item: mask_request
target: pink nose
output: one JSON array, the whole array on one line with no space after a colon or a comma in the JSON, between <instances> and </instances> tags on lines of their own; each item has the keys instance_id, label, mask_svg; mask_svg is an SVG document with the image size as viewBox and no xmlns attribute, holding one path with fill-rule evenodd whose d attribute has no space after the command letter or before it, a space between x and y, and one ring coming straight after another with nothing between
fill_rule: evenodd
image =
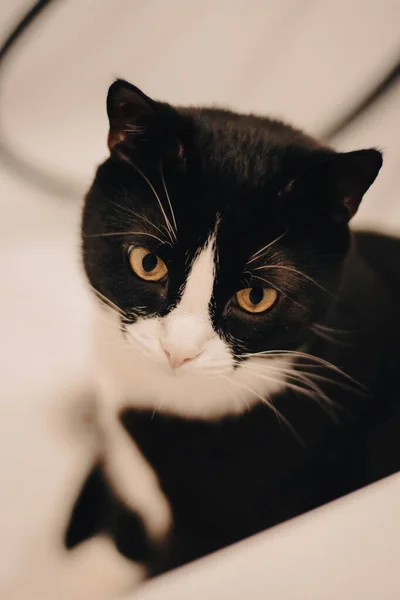
<instances>
[{"instance_id":1,"label":"pink nose","mask_svg":"<svg viewBox=\"0 0 400 600\"><path fill-rule=\"evenodd\" d=\"M188 362L194 359L199 353L195 351L190 351L187 349L175 349L171 348L168 344L163 344L163 348L168 358L169 363L172 369L176 369Z\"/></svg>"}]
</instances>

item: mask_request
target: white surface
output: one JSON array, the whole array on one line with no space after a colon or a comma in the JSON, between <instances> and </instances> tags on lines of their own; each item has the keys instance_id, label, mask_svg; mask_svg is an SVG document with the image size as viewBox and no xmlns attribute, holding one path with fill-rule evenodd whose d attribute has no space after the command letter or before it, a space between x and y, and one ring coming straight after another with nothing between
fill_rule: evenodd
<instances>
[{"instance_id":1,"label":"white surface","mask_svg":"<svg viewBox=\"0 0 400 600\"><path fill-rule=\"evenodd\" d=\"M106 119L105 94L111 79L119 74L131 79L153 97L178 102L226 104L234 108L278 114L316 134L326 130L346 106L351 106L380 75L383 64L389 71L399 45L400 1L301 0L195 2L156 0L147 3L130 0L59 0L17 53L1 85L0 120L8 139L30 161L54 170L82 189L92 175L95 164L105 156ZM81 394L87 387L90 319L90 308L80 270L78 227L80 204L43 193L0 165L0 355L1 377L0 404L0 597L15 600L78 600L77 592L68 592L67 583L83 562L67 560L61 545L61 531L93 450L89 434L78 426L80 408L85 409ZM345 149L374 145L385 149L385 165L376 185L367 196L357 217L359 226L373 226L400 234L399 172L400 148L399 86L336 141ZM0 23L9 23L29 0L0 0ZM93 581L97 590L92 599L109 598L101 549ZM388 517L392 497L390 491L372 497L375 512ZM353 552L352 514L342 524L343 552ZM398 581L389 563L381 563L381 578L386 585ZM374 539L381 540L378 527L364 530L370 542L371 562ZM314 556L307 553L309 536L304 533L299 561ZM330 578L326 585L334 589L333 571L315 570ZM335 563L342 578L349 576L344 564ZM279 571L271 550L268 555L270 568ZM246 572L235 565L234 574L246 581ZM350 592L342 591L341 600L354 599ZM392 515L393 534L400 520ZM126 582L126 564L118 571ZM381 549L377 547L375 561L380 561ZM321 600L319 592L306 598ZM323 519L330 528L328 512ZM366 549L365 539L359 551Z\"/></svg>"},{"instance_id":2,"label":"white surface","mask_svg":"<svg viewBox=\"0 0 400 600\"><path fill-rule=\"evenodd\" d=\"M127 596L124 600L242 600L246 598L253 600L398 600L400 593L399 559L400 553L400 474L359 492L268 531L154 581L137 593Z\"/></svg>"},{"instance_id":3,"label":"white surface","mask_svg":"<svg viewBox=\"0 0 400 600\"><path fill-rule=\"evenodd\" d=\"M1 121L8 139L27 157L84 184L93 172L93 166L104 157L107 122L104 107L105 92L113 78L121 76L132 81L151 96L178 104L212 104L284 118L318 136L351 107L389 71L400 53L400 0L388 0L249 0L188 2L184 0L114 0L61 0L53 5L16 50L2 85ZM0 6L18 11L19 1L0 0Z\"/></svg>"}]
</instances>

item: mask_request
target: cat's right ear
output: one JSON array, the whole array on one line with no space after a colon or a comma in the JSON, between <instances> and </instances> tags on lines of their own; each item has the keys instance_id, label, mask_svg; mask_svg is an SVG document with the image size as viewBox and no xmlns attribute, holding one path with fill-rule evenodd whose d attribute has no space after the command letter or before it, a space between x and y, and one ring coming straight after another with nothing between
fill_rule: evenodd
<instances>
[{"instance_id":1,"label":"cat's right ear","mask_svg":"<svg viewBox=\"0 0 400 600\"><path fill-rule=\"evenodd\" d=\"M110 126L108 138L108 147L113 158L126 160L132 157L152 158L161 151L163 131L160 113L157 108L158 104L129 82L119 79L110 86L107 98L107 110Z\"/></svg>"}]
</instances>

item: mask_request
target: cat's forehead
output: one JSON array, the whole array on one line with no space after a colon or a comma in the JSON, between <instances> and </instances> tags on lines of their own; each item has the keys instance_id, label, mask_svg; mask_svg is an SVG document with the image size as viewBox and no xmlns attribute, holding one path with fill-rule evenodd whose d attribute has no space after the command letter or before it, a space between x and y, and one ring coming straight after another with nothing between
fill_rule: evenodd
<instances>
[{"instance_id":1,"label":"cat's forehead","mask_svg":"<svg viewBox=\"0 0 400 600\"><path fill-rule=\"evenodd\" d=\"M320 147L316 141L297 130L279 121L252 115L244 115L217 109L196 109L189 112L191 123L188 149L188 153L192 144L199 157L199 161L206 174L212 173L223 178L225 184L230 183L256 190L275 178L287 175L293 166L307 161L316 149Z\"/></svg>"},{"instance_id":2,"label":"cat's forehead","mask_svg":"<svg viewBox=\"0 0 400 600\"><path fill-rule=\"evenodd\" d=\"M185 263L190 262L212 236L218 258L223 265L243 263L256 251L281 235L285 228L279 188L267 180L264 163L274 160L240 152L229 152L214 131L216 147L213 152L209 146L198 145L202 161L197 171L183 171L174 164L165 164L162 173L154 168L140 172L128 164L113 176L114 185L104 189L104 227L110 231L121 229L142 232L147 236L142 241L152 248L157 247L160 239L169 243L173 257L177 248L180 255L186 254Z\"/></svg>"},{"instance_id":3,"label":"cat's forehead","mask_svg":"<svg viewBox=\"0 0 400 600\"><path fill-rule=\"evenodd\" d=\"M311 154L314 142L299 132L279 122L249 115L241 115L217 109L183 109L181 115L185 126L176 128L182 133L176 155L151 163L141 163L140 155L118 162L108 161L98 173L97 181L102 193L97 205L105 204L103 212L106 229L134 229L145 233L149 242L168 236L174 228L171 243L192 258L213 234L216 238L216 246L222 261L243 261L259 248L266 245L281 235L285 227L283 212L282 192L290 181L292 164Z\"/></svg>"}]
</instances>

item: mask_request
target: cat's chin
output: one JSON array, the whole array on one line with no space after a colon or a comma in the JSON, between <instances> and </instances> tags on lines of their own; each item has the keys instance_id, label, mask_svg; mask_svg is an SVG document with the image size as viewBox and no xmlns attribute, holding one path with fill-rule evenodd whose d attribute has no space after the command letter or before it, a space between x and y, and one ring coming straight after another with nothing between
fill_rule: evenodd
<instances>
[{"instance_id":1,"label":"cat's chin","mask_svg":"<svg viewBox=\"0 0 400 600\"><path fill-rule=\"evenodd\" d=\"M290 372L291 362L289 358L270 359L253 357L236 366L233 358L226 357L220 368L213 372L212 367L203 356L173 370L161 353L152 357L142 349L128 341L122 332L117 316L110 310L107 315L102 308L96 323L96 377L102 402L116 408L129 407L171 414L186 418L207 419L219 419L225 416L241 414L256 404L263 402L268 405L272 397L284 389L286 377L285 373Z\"/></svg>"}]
</instances>

